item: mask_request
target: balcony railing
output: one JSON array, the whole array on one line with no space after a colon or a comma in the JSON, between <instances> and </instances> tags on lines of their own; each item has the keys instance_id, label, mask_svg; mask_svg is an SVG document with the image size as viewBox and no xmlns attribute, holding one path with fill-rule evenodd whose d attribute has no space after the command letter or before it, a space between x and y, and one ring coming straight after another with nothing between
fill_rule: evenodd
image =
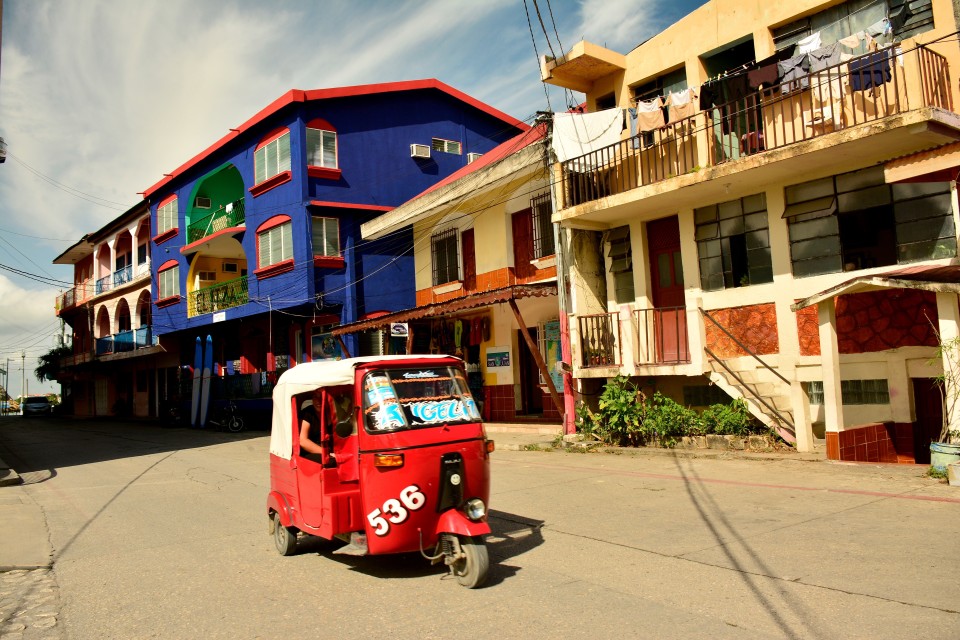
<instances>
[{"instance_id":1,"label":"balcony railing","mask_svg":"<svg viewBox=\"0 0 960 640\"><path fill-rule=\"evenodd\" d=\"M95 294L98 295L107 291L111 290L113 287L113 273L108 275L100 278L96 281L95 288Z\"/></svg>"},{"instance_id":2,"label":"balcony railing","mask_svg":"<svg viewBox=\"0 0 960 640\"><path fill-rule=\"evenodd\" d=\"M243 225L245 221L245 215L244 198L220 207L214 212L189 224L187 238L188 244L199 240L218 231Z\"/></svg>"},{"instance_id":3,"label":"balcony railing","mask_svg":"<svg viewBox=\"0 0 960 640\"><path fill-rule=\"evenodd\" d=\"M128 352L154 345L154 339L152 335L152 330L150 326L145 326L134 330L123 331L113 335L97 339L95 346L96 355L99 356L114 353Z\"/></svg>"},{"instance_id":4,"label":"balcony railing","mask_svg":"<svg viewBox=\"0 0 960 640\"><path fill-rule=\"evenodd\" d=\"M947 59L923 45L899 55L889 48L870 53L808 75L803 79L782 83L649 132L642 132L630 138L562 163L563 209L699 170L704 163L708 167L793 144L924 107L953 108Z\"/></svg>"},{"instance_id":5,"label":"balcony railing","mask_svg":"<svg viewBox=\"0 0 960 640\"><path fill-rule=\"evenodd\" d=\"M619 314L615 312L602 314L579 316L579 335L582 367L620 366L619 354L620 331L619 326Z\"/></svg>"},{"instance_id":6,"label":"balcony railing","mask_svg":"<svg viewBox=\"0 0 960 640\"><path fill-rule=\"evenodd\" d=\"M247 275L239 278L194 291L189 294L188 315L193 316L209 313L245 304L248 300L248 290Z\"/></svg>"},{"instance_id":7,"label":"balcony railing","mask_svg":"<svg viewBox=\"0 0 960 640\"><path fill-rule=\"evenodd\" d=\"M690 355L688 341L686 307L678 306L637 310L634 312L637 324L637 365L664 365L690 363Z\"/></svg>"}]
</instances>

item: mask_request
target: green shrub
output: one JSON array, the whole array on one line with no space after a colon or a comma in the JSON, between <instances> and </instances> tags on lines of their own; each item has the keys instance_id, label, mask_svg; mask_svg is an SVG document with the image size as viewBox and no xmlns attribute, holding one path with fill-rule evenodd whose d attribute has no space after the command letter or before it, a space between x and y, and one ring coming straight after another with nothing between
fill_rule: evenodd
<instances>
[{"instance_id":1,"label":"green shrub","mask_svg":"<svg viewBox=\"0 0 960 640\"><path fill-rule=\"evenodd\" d=\"M729 404L714 404L704 410L701 417L707 433L727 435L745 436L754 431L754 421L744 400L737 398Z\"/></svg>"}]
</instances>

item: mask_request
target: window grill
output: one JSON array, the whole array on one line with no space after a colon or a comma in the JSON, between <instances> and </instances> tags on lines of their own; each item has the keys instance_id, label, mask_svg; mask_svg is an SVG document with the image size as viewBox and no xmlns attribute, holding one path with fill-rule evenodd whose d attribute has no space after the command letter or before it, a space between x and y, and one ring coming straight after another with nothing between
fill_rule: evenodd
<instances>
[{"instance_id":1,"label":"window grill","mask_svg":"<svg viewBox=\"0 0 960 640\"><path fill-rule=\"evenodd\" d=\"M431 247L433 267L433 286L459 280L458 232L455 227L431 236Z\"/></svg>"},{"instance_id":2,"label":"window grill","mask_svg":"<svg viewBox=\"0 0 960 640\"><path fill-rule=\"evenodd\" d=\"M531 204L533 227L534 258L539 259L555 254L555 241L551 217L552 213L551 198L549 192L531 198Z\"/></svg>"}]
</instances>

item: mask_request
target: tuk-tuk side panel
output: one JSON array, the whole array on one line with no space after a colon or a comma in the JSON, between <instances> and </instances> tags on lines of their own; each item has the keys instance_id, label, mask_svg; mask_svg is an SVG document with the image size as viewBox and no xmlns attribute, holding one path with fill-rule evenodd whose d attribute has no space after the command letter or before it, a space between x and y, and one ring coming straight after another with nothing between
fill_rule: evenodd
<instances>
[{"instance_id":1,"label":"tuk-tuk side panel","mask_svg":"<svg viewBox=\"0 0 960 640\"><path fill-rule=\"evenodd\" d=\"M489 498L489 461L482 438L465 442L442 443L392 451L404 455L404 465L398 468L382 468L374 466L372 453L361 453L360 464L364 521L368 547L371 554L407 552L432 548L437 541L436 526L440 515L437 511L440 495L440 459L444 454L456 452L463 457L464 499L480 497L486 504Z\"/></svg>"},{"instance_id":2,"label":"tuk-tuk side panel","mask_svg":"<svg viewBox=\"0 0 960 640\"><path fill-rule=\"evenodd\" d=\"M284 504L287 505L289 511L294 514L299 512L298 503L298 493L295 468L292 460L286 459L270 454L270 463L271 492L282 496ZM298 526L298 522L287 522L285 526ZM270 508L268 498L268 509Z\"/></svg>"},{"instance_id":3,"label":"tuk-tuk side panel","mask_svg":"<svg viewBox=\"0 0 960 640\"><path fill-rule=\"evenodd\" d=\"M364 529L361 499L359 487L353 489L327 493L324 497L324 523L320 530L320 536L330 539L339 534L345 534L355 531L360 531Z\"/></svg>"}]
</instances>

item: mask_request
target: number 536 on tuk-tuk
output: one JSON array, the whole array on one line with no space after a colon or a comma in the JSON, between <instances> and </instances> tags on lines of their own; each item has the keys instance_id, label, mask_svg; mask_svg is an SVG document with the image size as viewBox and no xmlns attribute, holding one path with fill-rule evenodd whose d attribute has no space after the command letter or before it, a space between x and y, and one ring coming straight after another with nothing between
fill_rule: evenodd
<instances>
[{"instance_id":1,"label":"number 536 on tuk-tuk","mask_svg":"<svg viewBox=\"0 0 960 640\"><path fill-rule=\"evenodd\" d=\"M378 356L300 364L281 375L274 390L270 458L271 489L267 502L270 529L279 553L290 556L296 549L298 533L347 542L333 553L376 555L418 551L434 563L444 562L461 585L473 588L485 582L489 563L484 537L491 532L487 520L490 478L489 454L495 449L493 441L487 440L477 405L469 392L461 360L451 356Z\"/></svg>"}]
</instances>

